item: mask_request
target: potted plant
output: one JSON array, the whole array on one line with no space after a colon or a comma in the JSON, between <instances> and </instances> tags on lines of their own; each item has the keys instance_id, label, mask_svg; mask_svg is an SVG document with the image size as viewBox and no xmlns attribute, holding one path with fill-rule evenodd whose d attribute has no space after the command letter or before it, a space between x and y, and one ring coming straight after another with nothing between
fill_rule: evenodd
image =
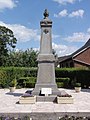
<instances>
[{"instance_id":1,"label":"potted plant","mask_svg":"<svg viewBox=\"0 0 90 120\"><path fill-rule=\"evenodd\" d=\"M81 90L81 83L76 83L75 86L75 90L76 92L80 92Z\"/></svg>"},{"instance_id":2,"label":"potted plant","mask_svg":"<svg viewBox=\"0 0 90 120\"><path fill-rule=\"evenodd\" d=\"M14 78L10 83L10 88L9 86L10 92L14 92L16 88L17 82L16 78L15 80Z\"/></svg>"}]
</instances>

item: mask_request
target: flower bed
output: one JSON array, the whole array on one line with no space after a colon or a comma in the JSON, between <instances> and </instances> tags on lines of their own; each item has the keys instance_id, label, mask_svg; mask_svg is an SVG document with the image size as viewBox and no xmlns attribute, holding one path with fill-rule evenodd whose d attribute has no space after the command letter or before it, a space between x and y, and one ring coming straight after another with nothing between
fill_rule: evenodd
<instances>
[{"instance_id":1,"label":"flower bed","mask_svg":"<svg viewBox=\"0 0 90 120\"><path fill-rule=\"evenodd\" d=\"M63 95L58 95L57 98L57 103L60 104L73 104L73 97L71 95L67 94Z\"/></svg>"},{"instance_id":2,"label":"flower bed","mask_svg":"<svg viewBox=\"0 0 90 120\"><path fill-rule=\"evenodd\" d=\"M82 116L77 117L79 116L75 116L65 115L66 116L62 116L55 120L90 120L90 117L85 117L87 116L83 117L85 116L82 117ZM17 117L13 117L7 116L2 115L1 117L0 115L0 120L35 120L29 116L25 116L19 117L21 116ZM38 117L37 120L39 119ZM48 117L48 119L49 119L49 118ZM50 118L50 120L51 120L51 119ZM53 120L53 119L52 118L52 120Z\"/></svg>"}]
</instances>

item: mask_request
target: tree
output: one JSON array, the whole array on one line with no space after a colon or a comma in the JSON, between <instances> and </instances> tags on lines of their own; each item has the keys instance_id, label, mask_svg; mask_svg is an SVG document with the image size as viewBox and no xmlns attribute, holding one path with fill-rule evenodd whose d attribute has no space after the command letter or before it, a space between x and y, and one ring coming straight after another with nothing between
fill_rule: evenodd
<instances>
[{"instance_id":1,"label":"tree","mask_svg":"<svg viewBox=\"0 0 90 120\"><path fill-rule=\"evenodd\" d=\"M16 46L17 40L14 36L13 31L3 26L0 26L0 66L3 66L6 61L6 56L8 56L8 50L11 48L15 48Z\"/></svg>"},{"instance_id":2,"label":"tree","mask_svg":"<svg viewBox=\"0 0 90 120\"><path fill-rule=\"evenodd\" d=\"M9 66L22 67L37 67L37 60L36 62L37 59L38 51L34 51L31 47L31 49L28 49L24 51L21 50L17 51L13 50L8 52L8 55L7 60L5 66Z\"/></svg>"}]
</instances>

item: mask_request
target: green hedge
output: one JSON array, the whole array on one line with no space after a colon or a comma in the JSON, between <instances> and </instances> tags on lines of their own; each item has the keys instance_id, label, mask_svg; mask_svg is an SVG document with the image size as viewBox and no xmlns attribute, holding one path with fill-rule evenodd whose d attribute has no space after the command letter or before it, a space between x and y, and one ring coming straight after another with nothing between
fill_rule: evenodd
<instances>
[{"instance_id":1,"label":"green hedge","mask_svg":"<svg viewBox=\"0 0 90 120\"><path fill-rule=\"evenodd\" d=\"M62 82L57 82L57 87L59 88L63 88L64 87L64 83Z\"/></svg>"},{"instance_id":2,"label":"green hedge","mask_svg":"<svg viewBox=\"0 0 90 120\"><path fill-rule=\"evenodd\" d=\"M68 88L69 86L70 78L69 78L65 77L67 78L56 78L57 86L60 87Z\"/></svg>"},{"instance_id":3,"label":"green hedge","mask_svg":"<svg viewBox=\"0 0 90 120\"><path fill-rule=\"evenodd\" d=\"M0 70L0 88L3 88L8 87L8 82L9 82L7 78L7 75L5 71Z\"/></svg>"},{"instance_id":4,"label":"green hedge","mask_svg":"<svg viewBox=\"0 0 90 120\"><path fill-rule=\"evenodd\" d=\"M33 88L35 85L36 81L36 77L22 77L17 80L18 84L18 86L23 87Z\"/></svg>"},{"instance_id":5,"label":"green hedge","mask_svg":"<svg viewBox=\"0 0 90 120\"><path fill-rule=\"evenodd\" d=\"M27 81L26 80L25 85L24 87L29 88L34 88L35 86L35 82Z\"/></svg>"},{"instance_id":6,"label":"green hedge","mask_svg":"<svg viewBox=\"0 0 90 120\"><path fill-rule=\"evenodd\" d=\"M18 79L21 79L21 77L36 77L37 75L37 68L33 68L19 67L0 67L0 87L3 88L9 87L9 83L15 78L17 79L17 81L20 81L18 82L20 85L18 85L18 87L21 86L21 87L25 86L21 83L23 82L19 82L21 81Z\"/></svg>"},{"instance_id":7,"label":"green hedge","mask_svg":"<svg viewBox=\"0 0 90 120\"><path fill-rule=\"evenodd\" d=\"M11 80L15 78L16 76L16 78L25 77L36 77L37 75L37 68L33 68L19 67L0 67L0 70L6 72L7 76L7 78Z\"/></svg>"},{"instance_id":8,"label":"green hedge","mask_svg":"<svg viewBox=\"0 0 90 120\"><path fill-rule=\"evenodd\" d=\"M22 87L33 88L35 86L36 80L38 78L34 77L22 77L17 80L18 84L18 86ZM60 87L68 88L70 79L68 78L56 78L57 86Z\"/></svg>"},{"instance_id":9,"label":"green hedge","mask_svg":"<svg viewBox=\"0 0 90 120\"><path fill-rule=\"evenodd\" d=\"M73 87L74 83L78 82L81 83L82 87L87 87L87 89L90 85L90 69L84 69L68 68L56 68L55 72L57 84L59 86L67 87L66 83L67 85L67 82L69 86ZM36 81L33 82L32 79L36 78L34 79L36 79L37 75L37 68L33 68L17 67L0 67L0 87L8 87L11 80L14 80L12 79L16 78L18 82L18 86L24 87L25 86L23 82L21 81L26 81L24 80L26 79L30 79L30 80L25 80L30 82L29 83L27 82L28 85L31 81L34 84ZM68 81L67 78L69 79L69 82L66 81ZM60 80L63 79L65 80ZM63 81L63 85L62 83Z\"/></svg>"},{"instance_id":10,"label":"green hedge","mask_svg":"<svg viewBox=\"0 0 90 120\"><path fill-rule=\"evenodd\" d=\"M65 77L63 78L67 77L70 78L69 86L73 87L73 85L77 82L81 83L82 87L84 87L88 88L90 85L90 69L80 68L61 68L63 69L57 68L55 72L56 76L56 78Z\"/></svg>"}]
</instances>

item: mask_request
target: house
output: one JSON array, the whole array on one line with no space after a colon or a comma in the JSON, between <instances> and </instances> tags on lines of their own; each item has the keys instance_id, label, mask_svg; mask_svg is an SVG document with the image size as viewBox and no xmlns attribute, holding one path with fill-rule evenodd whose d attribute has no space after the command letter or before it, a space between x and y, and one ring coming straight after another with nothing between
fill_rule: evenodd
<instances>
[{"instance_id":1,"label":"house","mask_svg":"<svg viewBox=\"0 0 90 120\"><path fill-rule=\"evenodd\" d=\"M83 46L75 52L70 55L57 58L59 59L59 65L61 68L66 67L89 67L90 69L90 39L89 39L84 46Z\"/></svg>"}]
</instances>

